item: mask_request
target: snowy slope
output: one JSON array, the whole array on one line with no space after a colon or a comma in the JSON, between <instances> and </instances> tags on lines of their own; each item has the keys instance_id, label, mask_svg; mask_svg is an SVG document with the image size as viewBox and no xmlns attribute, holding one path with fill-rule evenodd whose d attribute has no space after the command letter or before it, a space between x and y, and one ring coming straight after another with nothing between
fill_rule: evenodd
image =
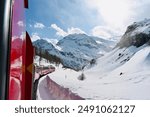
<instances>
[{"instance_id":1,"label":"snowy slope","mask_svg":"<svg viewBox=\"0 0 150 117\"><path fill-rule=\"evenodd\" d=\"M107 66L102 64L100 66L99 64L93 68L88 70L85 70L84 73L86 79L83 81L78 80L78 76L82 73L80 72L76 72L72 70L66 69L62 69L61 66L57 68L56 67L56 72L49 74L50 78L51 78L56 82L62 86L69 88L70 90L84 98L89 99L150 99L149 91L150 85L150 71L149 73L150 65L150 47L146 47L142 46L140 50L138 49L137 49L135 54L134 47L132 47L125 52L130 53L130 55L131 59L123 64L123 63L120 62L128 56L126 55L117 61L113 58L115 57L114 52L117 54L124 51L124 49L120 50L122 51L116 49L112 52L111 52L106 56L99 59L99 62L103 61L108 62ZM109 56L113 54L113 56ZM119 74L122 73L122 75Z\"/></svg>"}]
</instances>

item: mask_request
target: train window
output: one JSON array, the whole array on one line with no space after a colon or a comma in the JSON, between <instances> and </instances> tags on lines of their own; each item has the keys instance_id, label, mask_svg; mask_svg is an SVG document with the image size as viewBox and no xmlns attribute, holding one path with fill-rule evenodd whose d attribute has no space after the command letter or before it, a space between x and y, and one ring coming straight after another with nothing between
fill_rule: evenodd
<instances>
[{"instance_id":1,"label":"train window","mask_svg":"<svg viewBox=\"0 0 150 117\"><path fill-rule=\"evenodd\" d=\"M22 85L24 79L22 77L22 73L24 69L22 55L23 57L23 42L25 39L25 24L24 7L24 1L22 0L14 0L13 7L12 25L12 31L11 48L11 56L10 73L9 90L9 99L22 99L22 96L24 92Z\"/></svg>"},{"instance_id":2,"label":"train window","mask_svg":"<svg viewBox=\"0 0 150 117\"><path fill-rule=\"evenodd\" d=\"M25 18L25 8L28 8L28 0L1 0L0 3L1 4L0 11L1 15L0 20L0 99L11 99L9 100L18 99L31 99L32 97L32 86L33 78L32 80L33 72L32 74L33 68L33 61L34 49L31 42L30 37L26 31L25 26L26 25Z\"/></svg>"}]
</instances>

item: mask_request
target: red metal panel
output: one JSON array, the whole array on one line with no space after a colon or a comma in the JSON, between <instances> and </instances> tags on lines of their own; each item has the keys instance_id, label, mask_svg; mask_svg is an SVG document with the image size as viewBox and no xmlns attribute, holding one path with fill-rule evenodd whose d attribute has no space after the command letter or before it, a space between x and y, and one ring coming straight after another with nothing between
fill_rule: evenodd
<instances>
[{"instance_id":1,"label":"red metal panel","mask_svg":"<svg viewBox=\"0 0 150 117\"><path fill-rule=\"evenodd\" d=\"M26 33L25 28L25 19L24 4L24 0L14 0L13 10L12 27L12 32L11 51L11 59L10 72L9 91L9 99L15 99L13 100L20 99L26 100L24 99L31 99L32 83L32 72L33 54L33 48L29 35Z\"/></svg>"},{"instance_id":2,"label":"red metal panel","mask_svg":"<svg viewBox=\"0 0 150 117\"><path fill-rule=\"evenodd\" d=\"M22 50L23 42L25 35L24 37L25 29L25 23L24 8L24 4L23 0L14 0L13 8L12 25L12 33L11 50L11 59L10 72L9 95L9 99L21 99L23 94L22 89L23 88L21 84L22 84L22 69L23 65L22 58Z\"/></svg>"},{"instance_id":3,"label":"red metal panel","mask_svg":"<svg viewBox=\"0 0 150 117\"><path fill-rule=\"evenodd\" d=\"M23 73L24 85L23 83L24 87L24 91L25 90L24 92L25 94L24 93L25 97L23 97L27 100L33 99L32 98L32 87L33 81L32 83L33 79L33 63L34 49L32 45L32 43L29 36L27 32L26 33L26 40L24 42L23 46L25 46L23 50L23 63L24 69Z\"/></svg>"}]
</instances>

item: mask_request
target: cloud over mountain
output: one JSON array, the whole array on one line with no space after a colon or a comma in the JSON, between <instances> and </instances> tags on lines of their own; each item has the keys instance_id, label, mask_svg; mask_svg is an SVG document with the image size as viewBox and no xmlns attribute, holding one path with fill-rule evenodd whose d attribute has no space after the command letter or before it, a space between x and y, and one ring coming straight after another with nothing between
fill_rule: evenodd
<instances>
[{"instance_id":1,"label":"cloud over mountain","mask_svg":"<svg viewBox=\"0 0 150 117\"><path fill-rule=\"evenodd\" d=\"M85 32L78 28L76 28L72 27L67 29L67 31L65 31L55 24L51 24L51 28L55 29L57 31L56 34L58 36L62 36L63 37L67 36L71 34L85 34Z\"/></svg>"}]
</instances>

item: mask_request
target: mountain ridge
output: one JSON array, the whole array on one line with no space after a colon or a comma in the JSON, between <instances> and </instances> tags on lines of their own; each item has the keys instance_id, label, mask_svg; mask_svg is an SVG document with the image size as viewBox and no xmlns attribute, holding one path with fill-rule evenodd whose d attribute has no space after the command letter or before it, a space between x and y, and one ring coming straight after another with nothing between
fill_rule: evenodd
<instances>
[{"instance_id":1,"label":"mountain ridge","mask_svg":"<svg viewBox=\"0 0 150 117\"><path fill-rule=\"evenodd\" d=\"M128 26L126 31L122 37L120 41L116 46L117 47L123 48L124 47L134 46L139 47L147 43L148 44L150 44L150 19L145 19L145 20L138 22L134 22L132 25Z\"/></svg>"},{"instance_id":2,"label":"mountain ridge","mask_svg":"<svg viewBox=\"0 0 150 117\"><path fill-rule=\"evenodd\" d=\"M41 39L34 42L33 43L37 50L38 52L41 48L43 52L44 51L47 51L48 53L57 57L60 58L61 62L62 63L64 67L70 68L76 70L80 70L84 68L91 60L96 59L100 57L106 52L110 51L113 48L108 46L108 45L112 45L112 43L116 43L112 41L110 41L96 37L92 37L85 34L72 34L65 37L59 41L58 42L56 45L61 49L59 50L53 46L54 45L50 43L45 40ZM97 43L97 42L99 38L99 42L101 42L102 43ZM107 46L107 42L108 44Z\"/></svg>"}]
</instances>

